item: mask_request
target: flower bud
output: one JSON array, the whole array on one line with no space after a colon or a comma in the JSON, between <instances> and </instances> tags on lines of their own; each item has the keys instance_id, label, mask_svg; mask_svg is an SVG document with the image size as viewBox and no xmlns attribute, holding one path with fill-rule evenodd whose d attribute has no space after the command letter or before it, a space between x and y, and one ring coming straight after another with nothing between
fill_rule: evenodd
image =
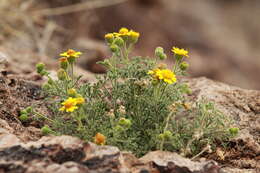
<instances>
[{"instance_id":1,"label":"flower bud","mask_svg":"<svg viewBox=\"0 0 260 173\"><path fill-rule=\"evenodd\" d=\"M33 110L34 109L30 106L25 109L25 110L27 113L31 113Z\"/></svg>"},{"instance_id":2,"label":"flower bud","mask_svg":"<svg viewBox=\"0 0 260 173\"><path fill-rule=\"evenodd\" d=\"M24 109L20 111L20 114L27 114L27 113L26 109Z\"/></svg>"},{"instance_id":3,"label":"flower bud","mask_svg":"<svg viewBox=\"0 0 260 173\"><path fill-rule=\"evenodd\" d=\"M116 37L118 38L115 38L113 43L117 45L118 47L122 47L124 44L124 40L120 37Z\"/></svg>"},{"instance_id":4,"label":"flower bud","mask_svg":"<svg viewBox=\"0 0 260 173\"><path fill-rule=\"evenodd\" d=\"M66 57L63 57L59 59L60 63L60 67L65 70L68 68L68 63L69 65L68 60Z\"/></svg>"},{"instance_id":5,"label":"flower bud","mask_svg":"<svg viewBox=\"0 0 260 173\"><path fill-rule=\"evenodd\" d=\"M121 118L118 123L120 125L123 127L128 128L130 128L132 124L131 121L131 120L123 118Z\"/></svg>"},{"instance_id":6,"label":"flower bud","mask_svg":"<svg viewBox=\"0 0 260 173\"><path fill-rule=\"evenodd\" d=\"M28 114L27 113L25 114L21 114L19 117L19 118L22 122L26 122L28 119Z\"/></svg>"},{"instance_id":7,"label":"flower bud","mask_svg":"<svg viewBox=\"0 0 260 173\"><path fill-rule=\"evenodd\" d=\"M167 58L167 56L164 52L164 49L161 47L157 47L155 50L155 56L159 58L161 60L163 60Z\"/></svg>"},{"instance_id":8,"label":"flower bud","mask_svg":"<svg viewBox=\"0 0 260 173\"><path fill-rule=\"evenodd\" d=\"M183 71L185 71L189 66L190 65L186 62L182 62L180 65L180 69Z\"/></svg>"},{"instance_id":9,"label":"flower bud","mask_svg":"<svg viewBox=\"0 0 260 173\"><path fill-rule=\"evenodd\" d=\"M158 137L159 140L164 140L164 134L159 134Z\"/></svg>"},{"instance_id":10,"label":"flower bud","mask_svg":"<svg viewBox=\"0 0 260 173\"><path fill-rule=\"evenodd\" d=\"M164 139L166 140L170 140L172 137L172 132L168 130L166 130L163 135L164 135Z\"/></svg>"},{"instance_id":11,"label":"flower bud","mask_svg":"<svg viewBox=\"0 0 260 173\"><path fill-rule=\"evenodd\" d=\"M47 135L51 133L52 132L51 128L47 125L46 125L41 128L41 132L45 135Z\"/></svg>"},{"instance_id":12,"label":"flower bud","mask_svg":"<svg viewBox=\"0 0 260 173\"><path fill-rule=\"evenodd\" d=\"M119 51L119 47L115 44L113 44L110 46L110 50L114 53L118 52Z\"/></svg>"},{"instance_id":13,"label":"flower bud","mask_svg":"<svg viewBox=\"0 0 260 173\"><path fill-rule=\"evenodd\" d=\"M59 69L57 73L58 79L64 81L62 80L66 80L68 77L66 71L63 69Z\"/></svg>"},{"instance_id":14,"label":"flower bud","mask_svg":"<svg viewBox=\"0 0 260 173\"><path fill-rule=\"evenodd\" d=\"M239 128L235 127L231 128L229 128L229 133L233 136L237 135L239 131Z\"/></svg>"},{"instance_id":15,"label":"flower bud","mask_svg":"<svg viewBox=\"0 0 260 173\"><path fill-rule=\"evenodd\" d=\"M75 97L77 95L77 91L73 88L72 88L68 90L68 95L72 97Z\"/></svg>"},{"instance_id":16,"label":"flower bud","mask_svg":"<svg viewBox=\"0 0 260 173\"><path fill-rule=\"evenodd\" d=\"M112 43L114 39L114 35L111 33L109 33L105 35L105 40L108 42L106 43L112 44Z\"/></svg>"},{"instance_id":17,"label":"flower bud","mask_svg":"<svg viewBox=\"0 0 260 173\"><path fill-rule=\"evenodd\" d=\"M38 74L39 72L39 74L45 70L45 64L41 63L37 63L39 64L36 64L36 69Z\"/></svg>"}]
</instances>

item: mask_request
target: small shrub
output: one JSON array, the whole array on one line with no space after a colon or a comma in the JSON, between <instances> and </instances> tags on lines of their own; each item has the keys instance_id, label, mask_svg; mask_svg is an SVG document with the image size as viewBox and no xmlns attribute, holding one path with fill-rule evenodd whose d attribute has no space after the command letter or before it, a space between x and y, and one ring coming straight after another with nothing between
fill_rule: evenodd
<instances>
[{"instance_id":1,"label":"small shrub","mask_svg":"<svg viewBox=\"0 0 260 173\"><path fill-rule=\"evenodd\" d=\"M229 130L230 126L230 120L214 107L213 103L210 103L205 100L191 104L185 95L191 92L187 84L183 83L178 80L180 76L185 75L188 64L184 59L189 58L188 51L174 47L172 49L174 65L170 68L160 62L167 58L163 48L159 47L155 49L155 59L136 56L130 58L130 53L141 34L123 27L118 33L110 33L105 35L105 39L112 53L112 57L100 62L108 71L105 75L97 76L97 82L93 83L79 83L80 77L74 76L74 65L81 53L71 49L61 54L60 63L60 68L57 73L58 75L58 80L52 79L42 63L37 65L37 73L48 78L48 82L43 85L43 89L48 95L48 104L53 113L51 117L39 114L35 115L45 118L50 127L42 129L47 133L63 134L76 136L89 141L93 141L98 144L102 144L114 145L123 150L133 151L137 156L141 156L149 151L160 149L161 150L176 151L181 153L186 156L193 156L201 152L207 146L214 146L215 141L223 141L228 139L237 130Z\"/></svg>"}]
</instances>

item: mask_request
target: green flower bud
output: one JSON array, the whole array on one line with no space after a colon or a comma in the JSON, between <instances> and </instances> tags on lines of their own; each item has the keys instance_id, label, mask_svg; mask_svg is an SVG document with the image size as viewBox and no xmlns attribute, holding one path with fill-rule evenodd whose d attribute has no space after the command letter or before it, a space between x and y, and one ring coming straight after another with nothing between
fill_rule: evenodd
<instances>
[{"instance_id":1,"label":"green flower bud","mask_svg":"<svg viewBox=\"0 0 260 173\"><path fill-rule=\"evenodd\" d=\"M69 63L68 62L68 58L64 57L61 57L60 59L59 57L60 67L65 70L68 68Z\"/></svg>"},{"instance_id":2,"label":"green flower bud","mask_svg":"<svg viewBox=\"0 0 260 173\"><path fill-rule=\"evenodd\" d=\"M163 140L164 138L164 134L159 134L158 137L159 140Z\"/></svg>"},{"instance_id":3,"label":"green flower bud","mask_svg":"<svg viewBox=\"0 0 260 173\"><path fill-rule=\"evenodd\" d=\"M52 131L50 127L46 125L41 128L41 132L45 135L47 135L51 133Z\"/></svg>"},{"instance_id":4,"label":"green flower bud","mask_svg":"<svg viewBox=\"0 0 260 173\"><path fill-rule=\"evenodd\" d=\"M27 113L25 114L21 114L19 117L19 118L22 122L26 122L28 119L28 114Z\"/></svg>"},{"instance_id":5,"label":"green flower bud","mask_svg":"<svg viewBox=\"0 0 260 173\"><path fill-rule=\"evenodd\" d=\"M130 128L132 124L131 121L131 120L123 118L121 118L118 123L120 125L123 127L128 128Z\"/></svg>"},{"instance_id":6,"label":"green flower bud","mask_svg":"<svg viewBox=\"0 0 260 173\"><path fill-rule=\"evenodd\" d=\"M30 106L25 109L25 110L27 113L31 113L33 110L34 109Z\"/></svg>"},{"instance_id":7,"label":"green flower bud","mask_svg":"<svg viewBox=\"0 0 260 173\"><path fill-rule=\"evenodd\" d=\"M170 140L172 137L172 133L168 130L164 132L164 136L165 140Z\"/></svg>"},{"instance_id":8,"label":"green flower bud","mask_svg":"<svg viewBox=\"0 0 260 173\"><path fill-rule=\"evenodd\" d=\"M122 47L124 44L124 40L120 37L116 37L118 38L115 38L113 43L117 45L118 47Z\"/></svg>"},{"instance_id":9,"label":"green flower bud","mask_svg":"<svg viewBox=\"0 0 260 173\"><path fill-rule=\"evenodd\" d=\"M167 56L164 52L164 49L161 47L157 47L155 50L155 56L161 60L163 60L167 58Z\"/></svg>"},{"instance_id":10,"label":"green flower bud","mask_svg":"<svg viewBox=\"0 0 260 173\"><path fill-rule=\"evenodd\" d=\"M110 46L110 50L114 53L118 52L119 51L119 47L115 44L113 44Z\"/></svg>"},{"instance_id":11,"label":"green flower bud","mask_svg":"<svg viewBox=\"0 0 260 173\"><path fill-rule=\"evenodd\" d=\"M233 136L236 136L238 133L239 132L239 128L235 127L229 129L229 133Z\"/></svg>"},{"instance_id":12,"label":"green flower bud","mask_svg":"<svg viewBox=\"0 0 260 173\"><path fill-rule=\"evenodd\" d=\"M113 33L109 33L105 35L105 40L108 42L106 43L112 44L113 40L114 40L114 36Z\"/></svg>"},{"instance_id":13,"label":"green flower bud","mask_svg":"<svg viewBox=\"0 0 260 173\"><path fill-rule=\"evenodd\" d=\"M62 80L66 80L68 77L66 71L63 69L59 69L57 73L58 79L64 81Z\"/></svg>"},{"instance_id":14,"label":"green flower bud","mask_svg":"<svg viewBox=\"0 0 260 173\"><path fill-rule=\"evenodd\" d=\"M24 109L20 111L20 114L27 114L27 113L26 109Z\"/></svg>"},{"instance_id":15,"label":"green flower bud","mask_svg":"<svg viewBox=\"0 0 260 173\"><path fill-rule=\"evenodd\" d=\"M190 65L186 62L182 62L180 65L180 69L183 71L185 71L189 66Z\"/></svg>"},{"instance_id":16,"label":"green flower bud","mask_svg":"<svg viewBox=\"0 0 260 173\"><path fill-rule=\"evenodd\" d=\"M45 70L45 64L41 63L37 63L39 64L36 64L36 67L37 73L41 74L40 73Z\"/></svg>"}]
</instances>

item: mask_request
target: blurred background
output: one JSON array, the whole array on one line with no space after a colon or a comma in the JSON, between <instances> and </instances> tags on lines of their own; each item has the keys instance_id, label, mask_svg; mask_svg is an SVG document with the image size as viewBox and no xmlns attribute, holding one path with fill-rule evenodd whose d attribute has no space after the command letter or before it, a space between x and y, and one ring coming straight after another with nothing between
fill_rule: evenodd
<instances>
[{"instance_id":1,"label":"blurred background","mask_svg":"<svg viewBox=\"0 0 260 173\"><path fill-rule=\"evenodd\" d=\"M138 54L144 56L153 56L154 49L158 46L164 47L169 54L172 46L188 49L190 53L189 64L191 77L204 76L219 81L249 89L260 89L260 24L259 20L260 12L260 0L202 0L198 1L190 0L71 0L0 0L0 55L8 60L12 67L9 73L20 74L28 74L33 73L35 63L42 61L57 69L55 60L59 53L69 48L73 48L84 53L79 63L82 70L98 73L105 73L104 69L100 66L96 65L96 61L109 57L110 54L104 42L104 33L116 31L121 27L127 27L141 33L141 37L133 54Z\"/></svg>"}]
</instances>

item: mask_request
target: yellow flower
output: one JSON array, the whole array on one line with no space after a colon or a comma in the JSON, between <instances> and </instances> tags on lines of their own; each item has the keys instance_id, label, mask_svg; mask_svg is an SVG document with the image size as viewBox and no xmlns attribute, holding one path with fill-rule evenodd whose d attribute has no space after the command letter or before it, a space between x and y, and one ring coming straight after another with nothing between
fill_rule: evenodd
<instances>
[{"instance_id":1,"label":"yellow flower","mask_svg":"<svg viewBox=\"0 0 260 173\"><path fill-rule=\"evenodd\" d=\"M129 31L127 35L134 39L138 39L140 35L141 34L132 30L130 30L130 33Z\"/></svg>"},{"instance_id":2,"label":"yellow flower","mask_svg":"<svg viewBox=\"0 0 260 173\"><path fill-rule=\"evenodd\" d=\"M188 51L184 49L180 49L176 47L173 47L171 51L177 55L189 57L188 55Z\"/></svg>"},{"instance_id":3,"label":"yellow flower","mask_svg":"<svg viewBox=\"0 0 260 173\"><path fill-rule=\"evenodd\" d=\"M109 33L105 35L105 38L107 42L111 44L112 43L114 38L114 34L113 33Z\"/></svg>"},{"instance_id":4,"label":"yellow flower","mask_svg":"<svg viewBox=\"0 0 260 173\"><path fill-rule=\"evenodd\" d=\"M72 88L68 90L68 95L71 96L76 96L77 92L76 89Z\"/></svg>"},{"instance_id":5,"label":"yellow flower","mask_svg":"<svg viewBox=\"0 0 260 173\"><path fill-rule=\"evenodd\" d=\"M104 145L106 141L106 137L102 134L101 133L97 133L94 138L94 143L98 144L99 145Z\"/></svg>"},{"instance_id":6,"label":"yellow flower","mask_svg":"<svg viewBox=\"0 0 260 173\"><path fill-rule=\"evenodd\" d=\"M169 84L175 83L176 82L176 78L175 75L171 70L167 69L164 69L160 70L157 74L159 79L160 79Z\"/></svg>"},{"instance_id":7,"label":"yellow flower","mask_svg":"<svg viewBox=\"0 0 260 173\"><path fill-rule=\"evenodd\" d=\"M170 84L175 83L177 79L176 79L175 75L171 70L167 69L157 69L159 68L152 70L148 71L148 73L146 73L152 75L152 77L156 80L162 80L167 83Z\"/></svg>"},{"instance_id":8,"label":"yellow flower","mask_svg":"<svg viewBox=\"0 0 260 173\"><path fill-rule=\"evenodd\" d=\"M79 108L75 105L77 105L77 99L70 97L69 98L60 104L64 105L58 110L61 111L72 112L77 109Z\"/></svg>"},{"instance_id":9,"label":"yellow flower","mask_svg":"<svg viewBox=\"0 0 260 173\"><path fill-rule=\"evenodd\" d=\"M85 99L82 97L77 97L76 100L77 104L81 104L85 103Z\"/></svg>"},{"instance_id":10,"label":"yellow flower","mask_svg":"<svg viewBox=\"0 0 260 173\"><path fill-rule=\"evenodd\" d=\"M78 58L80 54L81 55L83 53L79 52L76 52L76 51L72 49L68 49L67 51L60 54L60 56L68 57L69 59L69 57Z\"/></svg>"},{"instance_id":11,"label":"yellow flower","mask_svg":"<svg viewBox=\"0 0 260 173\"><path fill-rule=\"evenodd\" d=\"M129 30L126 28L124 27L119 30L119 34L126 35L128 34Z\"/></svg>"}]
</instances>

